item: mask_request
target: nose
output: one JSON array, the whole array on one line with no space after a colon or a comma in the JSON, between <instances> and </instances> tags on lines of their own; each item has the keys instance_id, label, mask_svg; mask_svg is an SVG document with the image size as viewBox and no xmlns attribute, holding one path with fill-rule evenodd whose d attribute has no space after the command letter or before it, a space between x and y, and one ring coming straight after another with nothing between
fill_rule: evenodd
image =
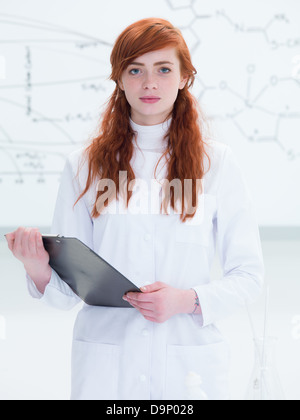
<instances>
[{"instance_id":1,"label":"nose","mask_svg":"<svg viewBox=\"0 0 300 420\"><path fill-rule=\"evenodd\" d=\"M157 82L153 76L154 75L147 75L145 79L143 85L143 89L147 90L156 89L158 88L158 86Z\"/></svg>"}]
</instances>

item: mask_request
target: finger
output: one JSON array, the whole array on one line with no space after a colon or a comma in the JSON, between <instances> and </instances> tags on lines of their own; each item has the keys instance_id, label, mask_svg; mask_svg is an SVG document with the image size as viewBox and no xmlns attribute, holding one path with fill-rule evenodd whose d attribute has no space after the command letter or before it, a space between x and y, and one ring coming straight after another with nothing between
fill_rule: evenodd
<instances>
[{"instance_id":1,"label":"finger","mask_svg":"<svg viewBox=\"0 0 300 420\"><path fill-rule=\"evenodd\" d=\"M37 252L36 241L36 230L32 229L29 233L28 238L28 248L30 255L35 256L36 256Z\"/></svg>"},{"instance_id":2,"label":"finger","mask_svg":"<svg viewBox=\"0 0 300 420\"><path fill-rule=\"evenodd\" d=\"M151 303L152 302L151 295L150 293L146 294L142 293L129 292L131 293L127 293L126 298L130 300L130 301L137 302L147 302Z\"/></svg>"},{"instance_id":3,"label":"finger","mask_svg":"<svg viewBox=\"0 0 300 420\"><path fill-rule=\"evenodd\" d=\"M138 310L138 307L134 304L128 301L127 301L132 307Z\"/></svg>"},{"instance_id":4,"label":"finger","mask_svg":"<svg viewBox=\"0 0 300 420\"><path fill-rule=\"evenodd\" d=\"M21 253L23 256L27 256L30 255L30 250L29 239L30 231L28 228L24 228L24 229L21 240Z\"/></svg>"},{"instance_id":5,"label":"finger","mask_svg":"<svg viewBox=\"0 0 300 420\"><path fill-rule=\"evenodd\" d=\"M144 293L150 293L161 290L163 288L167 287L166 283L158 282L153 283L153 284L141 287L141 291Z\"/></svg>"},{"instance_id":6,"label":"finger","mask_svg":"<svg viewBox=\"0 0 300 420\"><path fill-rule=\"evenodd\" d=\"M131 305L132 306L137 310L145 317L149 317L153 319L155 319L155 314L153 310L144 309L133 303L130 303Z\"/></svg>"},{"instance_id":7,"label":"finger","mask_svg":"<svg viewBox=\"0 0 300 420\"><path fill-rule=\"evenodd\" d=\"M38 254L42 254L40 253L45 252L44 244L43 243L42 236L39 231L37 234L37 238L36 242L37 250Z\"/></svg>"},{"instance_id":8,"label":"finger","mask_svg":"<svg viewBox=\"0 0 300 420\"><path fill-rule=\"evenodd\" d=\"M22 250L22 238L24 234L24 228L18 228L18 230L16 232L14 248L14 252L18 254L20 254Z\"/></svg>"},{"instance_id":9,"label":"finger","mask_svg":"<svg viewBox=\"0 0 300 420\"><path fill-rule=\"evenodd\" d=\"M142 310L140 311L143 316L146 317L150 318L155 319L155 313L152 311L144 310Z\"/></svg>"},{"instance_id":10,"label":"finger","mask_svg":"<svg viewBox=\"0 0 300 420\"><path fill-rule=\"evenodd\" d=\"M6 235L5 236L6 239L8 244L9 249L12 251L14 247L15 239L15 232L11 232L13 233L10 233Z\"/></svg>"},{"instance_id":11,"label":"finger","mask_svg":"<svg viewBox=\"0 0 300 420\"><path fill-rule=\"evenodd\" d=\"M151 322L157 323L157 320L154 318L150 316L144 316L145 319Z\"/></svg>"},{"instance_id":12,"label":"finger","mask_svg":"<svg viewBox=\"0 0 300 420\"><path fill-rule=\"evenodd\" d=\"M148 310L153 312L153 305L152 303L142 302L136 302L129 300L127 300L131 305L140 310Z\"/></svg>"}]
</instances>

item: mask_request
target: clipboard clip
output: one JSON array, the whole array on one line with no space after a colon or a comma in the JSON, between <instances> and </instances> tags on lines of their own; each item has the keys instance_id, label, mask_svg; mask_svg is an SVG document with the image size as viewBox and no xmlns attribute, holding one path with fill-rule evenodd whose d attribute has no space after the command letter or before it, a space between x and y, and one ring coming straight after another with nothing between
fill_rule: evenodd
<instances>
[{"instance_id":1,"label":"clipboard clip","mask_svg":"<svg viewBox=\"0 0 300 420\"><path fill-rule=\"evenodd\" d=\"M58 239L63 238L65 237L60 235L54 235L49 234L45 235L42 235L42 238L48 239L46 238L52 238L56 239L57 244L58 243L60 243L62 242Z\"/></svg>"}]
</instances>

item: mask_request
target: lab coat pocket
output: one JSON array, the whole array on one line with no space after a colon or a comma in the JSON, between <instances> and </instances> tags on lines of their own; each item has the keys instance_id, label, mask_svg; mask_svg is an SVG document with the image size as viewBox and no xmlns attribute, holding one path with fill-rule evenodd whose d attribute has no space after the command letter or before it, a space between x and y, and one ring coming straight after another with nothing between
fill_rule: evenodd
<instances>
[{"instance_id":1,"label":"lab coat pocket","mask_svg":"<svg viewBox=\"0 0 300 420\"><path fill-rule=\"evenodd\" d=\"M115 345L105 344L75 340L73 343L72 358L72 400L111 400L117 398L119 359L119 347Z\"/></svg>"},{"instance_id":2,"label":"lab coat pocket","mask_svg":"<svg viewBox=\"0 0 300 420\"><path fill-rule=\"evenodd\" d=\"M201 389L207 396L208 400L225 400L229 399L229 383L228 379L229 367L229 351L227 343L223 342L218 343L198 346L186 346L172 345L168 346L167 364L165 390L165 399L170 400L182 400L189 399L189 390L186 383L187 378L190 373L200 376L202 382Z\"/></svg>"}]
</instances>

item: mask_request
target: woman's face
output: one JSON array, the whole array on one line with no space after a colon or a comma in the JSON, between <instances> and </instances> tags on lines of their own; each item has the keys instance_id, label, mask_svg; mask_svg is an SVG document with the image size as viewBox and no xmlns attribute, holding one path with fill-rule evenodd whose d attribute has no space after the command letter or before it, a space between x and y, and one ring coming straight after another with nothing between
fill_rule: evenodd
<instances>
[{"instance_id":1,"label":"woman's face","mask_svg":"<svg viewBox=\"0 0 300 420\"><path fill-rule=\"evenodd\" d=\"M178 59L176 48L167 48L157 51L151 52L139 57L131 63L123 73L119 85L125 93L127 100L131 107L131 117L134 122L139 125L155 125L163 123L172 111L180 89L183 89L187 81L181 74L179 57Z\"/></svg>"}]
</instances>

